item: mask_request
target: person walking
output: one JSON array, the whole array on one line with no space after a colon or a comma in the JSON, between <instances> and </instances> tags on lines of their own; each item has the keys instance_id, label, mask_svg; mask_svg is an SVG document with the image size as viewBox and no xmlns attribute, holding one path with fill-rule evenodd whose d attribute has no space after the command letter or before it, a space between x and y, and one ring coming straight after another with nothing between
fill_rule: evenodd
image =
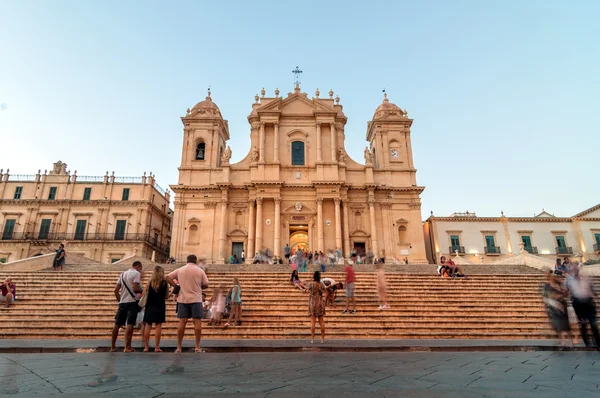
<instances>
[{"instance_id":1,"label":"person walking","mask_svg":"<svg viewBox=\"0 0 600 398\"><path fill-rule=\"evenodd\" d=\"M166 319L166 300L169 295L169 286L165 279L164 267L159 266L155 266L151 278L150 282L146 287L146 300L145 311L143 321L145 325L143 336L144 344L144 352L148 352L149 348L149 343L150 333L153 323L155 326L155 345L154 352L162 352L160 345L162 326Z\"/></svg>"},{"instance_id":2,"label":"person walking","mask_svg":"<svg viewBox=\"0 0 600 398\"><path fill-rule=\"evenodd\" d=\"M593 283L590 278L581 274L581 270L577 263L570 263L568 275L564 282L564 285L571 295L573 308L579 321L581 337L587 347L595 347L600 348L600 336L597 324L597 313L594 298L595 293ZM587 324L589 322L593 337L593 343L588 342Z\"/></svg>"},{"instance_id":3,"label":"person walking","mask_svg":"<svg viewBox=\"0 0 600 398\"><path fill-rule=\"evenodd\" d=\"M56 251L56 253L55 257L53 261L53 270L58 271L58 270L62 271L65 263L65 259L66 253L64 249L64 244L61 243Z\"/></svg>"},{"instance_id":4,"label":"person walking","mask_svg":"<svg viewBox=\"0 0 600 398\"><path fill-rule=\"evenodd\" d=\"M284 255L286 259L288 264L290 264L290 249L289 244L286 244L285 248L284 246Z\"/></svg>"},{"instance_id":5,"label":"person walking","mask_svg":"<svg viewBox=\"0 0 600 398\"><path fill-rule=\"evenodd\" d=\"M242 249L241 254L241 264L245 264L245 251L246 250Z\"/></svg>"},{"instance_id":6,"label":"person walking","mask_svg":"<svg viewBox=\"0 0 600 398\"><path fill-rule=\"evenodd\" d=\"M568 317L566 297L566 290L562 287L557 275L549 267L545 267L544 271L546 272L547 282L542 288L542 292L545 305L550 324L561 340L562 347L565 349L568 337L569 343L569 347L573 345L571 330Z\"/></svg>"},{"instance_id":7,"label":"person walking","mask_svg":"<svg viewBox=\"0 0 600 398\"><path fill-rule=\"evenodd\" d=\"M200 345L202 329L201 321L203 316L202 295L202 289L207 289L209 285L208 279L204 271L198 264L198 260L196 256L192 254L187 257L187 264L169 273L166 278L167 282L174 287L178 285L173 280L178 280L180 288L177 307L178 309L177 316L179 320L177 335L178 339L176 353L182 352L182 343L188 319L192 319L194 324L195 344L195 353L201 352ZM203 258L199 263L204 264Z\"/></svg>"},{"instance_id":8,"label":"person walking","mask_svg":"<svg viewBox=\"0 0 600 398\"><path fill-rule=\"evenodd\" d=\"M232 302L230 314L228 321L225 325L225 329L230 326L237 326L240 320L241 302L241 287L238 278L233 278L233 287L231 293L231 304Z\"/></svg>"},{"instance_id":9,"label":"person walking","mask_svg":"<svg viewBox=\"0 0 600 398\"><path fill-rule=\"evenodd\" d=\"M376 266L376 272L377 286L379 305L378 309L381 310L386 309L390 309L390 306L388 304L387 287L387 283L383 269L383 265L380 261Z\"/></svg>"},{"instance_id":10,"label":"person walking","mask_svg":"<svg viewBox=\"0 0 600 398\"><path fill-rule=\"evenodd\" d=\"M323 296L326 290L326 289L321 280L321 276L319 271L315 271L313 277L313 281L310 282L308 286L309 296L309 316L311 316L311 343L314 343L315 333L315 328L316 320L319 320L321 336L321 343L324 343L325 339L325 329L324 318L326 311Z\"/></svg>"},{"instance_id":11,"label":"person walking","mask_svg":"<svg viewBox=\"0 0 600 398\"><path fill-rule=\"evenodd\" d=\"M141 277L142 263L139 261L135 261L130 269L122 273L117 281L114 291L114 293L119 305L115 318L115 324L113 328L111 339L111 352L116 352L116 341L121 327L126 325L125 338L125 343L124 352L135 352L131 345L134 325L136 324L137 315L140 310L136 297L137 293L142 293L141 282Z\"/></svg>"},{"instance_id":12,"label":"person walking","mask_svg":"<svg viewBox=\"0 0 600 398\"><path fill-rule=\"evenodd\" d=\"M356 314L355 286L355 273L353 269L351 262L350 264L346 265L345 270L346 294L346 307L342 314L348 314L346 313ZM349 308L350 302L351 300L353 304L353 308L350 312Z\"/></svg>"}]
</instances>

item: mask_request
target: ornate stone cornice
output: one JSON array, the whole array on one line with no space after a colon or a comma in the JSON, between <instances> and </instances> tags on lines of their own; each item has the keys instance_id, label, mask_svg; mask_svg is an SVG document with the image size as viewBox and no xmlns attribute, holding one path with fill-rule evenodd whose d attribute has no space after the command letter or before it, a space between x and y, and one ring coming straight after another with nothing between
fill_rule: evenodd
<instances>
[{"instance_id":1,"label":"ornate stone cornice","mask_svg":"<svg viewBox=\"0 0 600 398\"><path fill-rule=\"evenodd\" d=\"M203 203L205 209L212 209L216 208L216 207L219 202L215 201L208 201Z\"/></svg>"}]
</instances>

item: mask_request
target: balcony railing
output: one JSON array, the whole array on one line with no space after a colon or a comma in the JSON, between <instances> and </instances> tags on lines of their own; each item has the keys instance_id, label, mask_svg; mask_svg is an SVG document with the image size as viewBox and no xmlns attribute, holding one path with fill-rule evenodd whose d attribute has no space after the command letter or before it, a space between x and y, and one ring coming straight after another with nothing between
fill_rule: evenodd
<instances>
[{"instance_id":1,"label":"balcony railing","mask_svg":"<svg viewBox=\"0 0 600 398\"><path fill-rule=\"evenodd\" d=\"M114 182L119 183L142 183L143 179L142 177L114 177Z\"/></svg>"},{"instance_id":2,"label":"balcony railing","mask_svg":"<svg viewBox=\"0 0 600 398\"><path fill-rule=\"evenodd\" d=\"M593 246L593 250L596 252L600 252L600 244L596 243L598 244L594 244Z\"/></svg>"},{"instance_id":3,"label":"balcony railing","mask_svg":"<svg viewBox=\"0 0 600 398\"><path fill-rule=\"evenodd\" d=\"M163 251L167 251L168 247L166 244L161 244L160 240L152 236L146 234L126 233L39 233L15 232L11 234L5 233L0 234L0 240L6 241L10 240L15 241L86 241L112 241L116 240L123 241L142 241L150 244Z\"/></svg>"},{"instance_id":4,"label":"balcony railing","mask_svg":"<svg viewBox=\"0 0 600 398\"><path fill-rule=\"evenodd\" d=\"M105 178L104 176L79 176L78 174L77 178L77 182L81 182L98 183L103 183Z\"/></svg>"},{"instance_id":5,"label":"balcony railing","mask_svg":"<svg viewBox=\"0 0 600 398\"><path fill-rule=\"evenodd\" d=\"M524 250L531 254L537 255L538 253L538 249L537 247L529 246L524 246Z\"/></svg>"},{"instance_id":6,"label":"balcony railing","mask_svg":"<svg viewBox=\"0 0 600 398\"><path fill-rule=\"evenodd\" d=\"M501 254L501 250L500 247L496 246L486 246L484 249L485 254L492 255L498 254L497 255Z\"/></svg>"},{"instance_id":7,"label":"balcony railing","mask_svg":"<svg viewBox=\"0 0 600 398\"><path fill-rule=\"evenodd\" d=\"M161 187L155 182L154 185L155 189L163 196L167 195L166 194L163 188Z\"/></svg>"},{"instance_id":8,"label":"balcony railing","mask_svg":"<svg viewBox=\"0 0 600 398\"><path fill-rule=\"evenodd\" d=\"M9 180L12 181L35 181L36 179L36 175L35 175L16 174L12 175L9 175Z\"/></svg>"},{"instance_id":9,"label":"balcony railing","mask_svg":"<svg viewBox=\"0 0 600 398\"><path fill-rule=\"evenodd\" d=\"M556 247L556 254L563 255L569 255L573 254L573 252L572 247Z\"/></svg>"},{"instance_id":10,"label":"balcony railing","mask_svg":"<svg viewBox=\"0 0 600 398\"><path fill-rule=\"evenodd\" d=\"M453 254L456 253L457 250L459 254L465 254L465 250L464 246L450 246L449 249L449 253Z\"/></svg>"}]
</instances>

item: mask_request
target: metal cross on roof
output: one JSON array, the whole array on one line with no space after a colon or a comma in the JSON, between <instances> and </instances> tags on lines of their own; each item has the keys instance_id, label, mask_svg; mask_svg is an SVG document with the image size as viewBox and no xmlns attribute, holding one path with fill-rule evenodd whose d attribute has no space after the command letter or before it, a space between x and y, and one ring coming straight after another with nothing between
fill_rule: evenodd
<instances>
[{"instance_id":1,"label":"metal cross on roof","mask_svg":"<svg viewBox=\"0 0 600 398\"><path fill-rule=\"evenodd\" d=\"M300 82L299 77L302 72L297 65L296 68L291 72L293 73L295 77L295 81L294 82L295 84L299 84Z\"/></svg>"}]
</instances>

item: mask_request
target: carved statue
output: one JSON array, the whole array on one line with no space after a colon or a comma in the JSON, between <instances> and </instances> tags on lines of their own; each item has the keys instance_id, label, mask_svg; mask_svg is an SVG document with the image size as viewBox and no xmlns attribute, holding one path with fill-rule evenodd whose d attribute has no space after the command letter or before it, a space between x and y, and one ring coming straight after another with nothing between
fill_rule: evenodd
<instances>
[{"instance_id":1,"label":"carved statue","mask_svg":"<svg viewBox=\"0 0 600 398\"><path fill-rule=\"evenodd\" d=\"M301 211L303 206L301 202L297 202L295 205L296 212L297 210L298 212Z\"/></svg>"},{"instance_id":2,"label":"carved statue","mask_svg":"<svg viewBox=\"0 0 600 398\"><path fill-rule=\"evenodd\" d=\"M364 156L366 164L372 164L372 162L373 156L368 147L366 147L364 151Z\"/></svg>"},{"instance_id":3,"label":"carved statue","mask_svg":"<svg viewBox=\"0 0 600 398\"><path fill-rule=\"evenodd\" d=\"M259 151L255 148L253 150L251 160L253 162L257 162L259 159Z\"/></svg>"},{"instance_id":4,"label":"carved statue","mask_svg":"<svg viewBox=\"0 0 600 398\"><path fill-rule=\"evenodd\" d=\"M53 169L50 174L55 175L66 175L67 173L66 169L67 165L67 164L59 160L59 161L53 164Z\"/></svg>"},{"instance_id":5,"label":"carved statue","mask_svg":"<svg viewBox=\"0 0 600 398\"><path fill-rule=\"evenodd\" d=\"M344 149L339 149L338 152L338 161L344 163L346 159L346 156L343 150Z\"/></svg>"},{"instance_id":6,"label":"carved statue","mask_svg":"<svg viewBox=\"0 0 600 398\"><path fill-rule=\"evenodd\" d=\"M221 162L227 164L228 164L230 159L231 159L232 152L229 146L227 146L224 152L221 157Z\"/></svg>"}]
</instances>

